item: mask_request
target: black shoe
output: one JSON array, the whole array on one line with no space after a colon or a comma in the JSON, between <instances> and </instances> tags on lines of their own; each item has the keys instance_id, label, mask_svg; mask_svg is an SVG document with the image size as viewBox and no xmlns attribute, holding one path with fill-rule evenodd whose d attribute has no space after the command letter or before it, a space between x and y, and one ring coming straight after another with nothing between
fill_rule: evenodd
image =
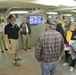
<instances>
[{"instance_id":1,"label":"black shoe","mask_svg":"<svg viewBox=\"0 0 76 75\"><path fill-rule=\"evenodd\" d=\"M5 49L5 51L8 51L8 49Z\"/></svg>"},{"instance_id":2,"label":"black shoe","mask_svg":"<svg viewBox=\"0 0 76 75\"><path fill-rule=\"evenodd\" d=\"M28 47L28 49L31 49L31 47Z\"/></svg>"},{"instance_id":3,"label":"black shoe","mask_svg":"<svg viewBox=\"0 0 76 75\"><path fill-rule=\"evenodd\" d=\"M2 51L0 52L4 53L4 51Z\"/></svg>"},{"instance_id":4,"label":"black shoe","mask_svg":"<svg viewBox=\"0 0 76 75\"><path fill-rule=\"evenodd\" d=\"M24 50L27 50L25 47Z\"/></svg>"}]
</instances>

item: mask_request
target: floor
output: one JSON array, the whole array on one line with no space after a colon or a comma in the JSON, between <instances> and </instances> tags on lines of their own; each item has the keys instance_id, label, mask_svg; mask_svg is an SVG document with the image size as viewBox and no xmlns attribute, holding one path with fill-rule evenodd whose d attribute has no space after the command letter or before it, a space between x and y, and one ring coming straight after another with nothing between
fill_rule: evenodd
<instances>
[{"instance_id":1,"label":"floor","mask_svg":"<svg viewBox=\"0 0 76 75\"><path fill-rule=\"evenodd\" d=\"M22 58L22 61L18 62L22 65L20 67L16 67L12 65L12 61L10 57L10 54L5 52L3 55L0 51L0 75L41 75L40 64L41 63L37 62L34 56L34 52L35 48L33 46L32 49L28 49L27 51L23 50L24 49L19 50L19 57ZM76 70L75 68L73 72L70 72L69 70L70 67L68 66L64 67L62 66L63 62L64 61L60 61L57 67L56 75L76 75Z\"/></svg>"}]
</instances>

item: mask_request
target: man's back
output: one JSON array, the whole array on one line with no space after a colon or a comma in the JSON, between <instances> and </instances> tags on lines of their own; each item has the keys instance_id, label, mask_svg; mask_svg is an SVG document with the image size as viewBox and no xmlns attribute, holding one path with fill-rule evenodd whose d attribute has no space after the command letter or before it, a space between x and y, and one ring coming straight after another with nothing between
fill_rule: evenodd
<instances>
[{"instance_id":1,"label":"man's back","mask_svg":"<svg viewBox=\"0 0 76 75\"><path fill-rule=\"evenodd\" d=\"M64 44L62 35L58 32L54 30L51 30L47 31L41 34L38 40L38 43L36 48L37 48L36 50L40 51L38 49L42 49L41 50L42 55L41 53L41 60L46 61L54 60L58 60L61 53L64 48L63 44L64 46ZM40 57L36 57L38 58ZM39 59L39 60L40 60L40 59Z\"/></svg>"},{"instance_id":2,"label":"man's back","mask_svg":"<svg viewBox=\"0 0 76 75\"><path fill-rule=\"evenodd\" d=\"M64 39L64 30L61 23L58 23L57 26L56 31L60 32Z\"/></svg>"}]
</instances>

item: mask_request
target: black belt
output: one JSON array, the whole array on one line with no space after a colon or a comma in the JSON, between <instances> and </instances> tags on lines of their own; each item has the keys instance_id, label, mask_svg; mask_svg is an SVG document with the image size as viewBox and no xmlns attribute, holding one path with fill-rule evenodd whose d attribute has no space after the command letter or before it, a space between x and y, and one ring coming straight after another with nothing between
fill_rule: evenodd
<instances>
[{"instance_id":1,"label":"black belt","mask_svg":"<svg viewBox=\"0 0 76 75\"><path fill-rule=\"evenodd\" d=\"M54 62L60 60L58 59L54 60L45 60L42 62Z\"/></svg>"}]
</instances>

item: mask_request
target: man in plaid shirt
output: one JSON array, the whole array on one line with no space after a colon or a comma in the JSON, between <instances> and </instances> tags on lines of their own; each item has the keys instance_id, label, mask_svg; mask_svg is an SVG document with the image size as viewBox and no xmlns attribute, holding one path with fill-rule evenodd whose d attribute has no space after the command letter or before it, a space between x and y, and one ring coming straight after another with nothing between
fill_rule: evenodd
<instances>
[{"instance_id":1,"label":"man in plaid shirt","mask_svg":"<svg viewBox=\"0 0 76 75\"><path fill-rule=\"evenodd\" d=\"M42 33L41 34L38 39L35 52L35 56L38 61L41 62L42 75L48 75L50 71L50 75L55 75L56 67L59 61L59 58L61 54L64 49L64 40L62 36L59 32L55 31L56 27L57 26L49 21L50 22L48 22L47 20L46 25L46 31Z\"/></svg>"}]
</instances>

